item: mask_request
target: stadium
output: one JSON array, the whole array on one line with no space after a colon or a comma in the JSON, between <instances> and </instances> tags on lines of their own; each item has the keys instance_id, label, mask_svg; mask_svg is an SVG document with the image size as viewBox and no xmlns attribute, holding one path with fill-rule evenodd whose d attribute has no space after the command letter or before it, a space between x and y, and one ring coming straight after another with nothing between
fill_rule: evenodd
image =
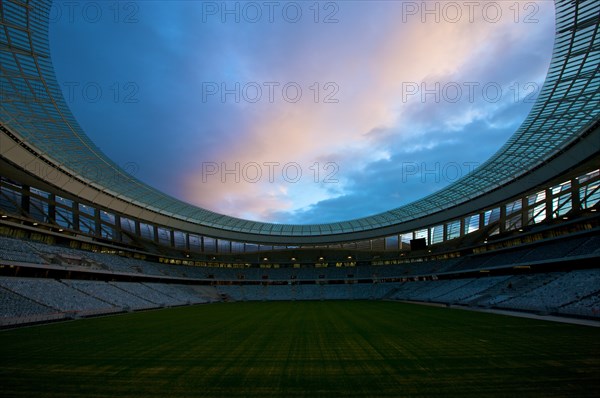
<instances>
[{"instance_id":1,"label":"stadium","mask_svg":"<svg viewBox=\"0 0 600 398\"><path fill-rule=\"evenodd\" d=\"M48 21L52 1L8 0L0 4L0 324L4 341L0 353L0 378L5 396L596 396L600 383L600 260L600 3L593 0L557 0L554 50L545 82L530 113L506 143L485 163L445 188L412 203L379 214L346 221L318 224L282 224L244 220L190 205L140 181L103 154L77 123L60 89L49 54Z\"/></svg>"}]
</instances>

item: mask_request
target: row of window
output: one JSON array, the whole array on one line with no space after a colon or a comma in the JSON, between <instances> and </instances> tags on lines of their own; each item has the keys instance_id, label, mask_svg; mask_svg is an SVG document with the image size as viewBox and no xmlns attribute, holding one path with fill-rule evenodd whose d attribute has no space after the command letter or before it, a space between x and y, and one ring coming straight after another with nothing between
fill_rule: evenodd
<instances>
[{"instance_id":1,"label":"row of window","mask_svg":"<svg viewBox=\"0 0 600 398\"><path fill-rule=\"evenodd\" d=\"M326 244L319 246L278 246L264 245L246 242L238 242L185 232L137 220L86 204L76 202L44 191L37 188L26 186L2 177L0 181L0 209L7 213L19 214L56 228L60 231L67 230L124 243L131 243L134 236L165 246L196 253L248 253L305 247L315 247L383 251L388 250L401 250L409 248L411 240L423 238L428 245L442 243L480 230L491 225L490 236L501 232L520 229L526 226L537 224L549 218L555 219L565 217L573 209L591 209L600 202L600 170L594 170L579 177L511 201L500 206L419 230L363 241L339 244Z\"/></svg>"}]
</instances>

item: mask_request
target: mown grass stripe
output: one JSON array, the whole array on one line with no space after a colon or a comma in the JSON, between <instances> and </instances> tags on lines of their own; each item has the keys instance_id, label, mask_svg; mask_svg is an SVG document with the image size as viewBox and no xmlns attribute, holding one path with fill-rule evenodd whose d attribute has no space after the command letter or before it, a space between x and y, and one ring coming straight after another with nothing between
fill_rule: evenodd
<instances>
[{"instance_id":1,"label":"mown grass stripe","mask_svg":"<svg viewBox=\"0 0 600 398\"><path fill-rule=\"evenodd\" d=\"M436 396L478 397L485 396L596 396L600 386L600 343L598 329L489 314L389 302L353 301L326 301L322 302L275 302L218 304L170 309L4 331L0 348L0 383L3 397L104 397L111 396L134 397L215 397Z\"/></svg>"}]
</instances>

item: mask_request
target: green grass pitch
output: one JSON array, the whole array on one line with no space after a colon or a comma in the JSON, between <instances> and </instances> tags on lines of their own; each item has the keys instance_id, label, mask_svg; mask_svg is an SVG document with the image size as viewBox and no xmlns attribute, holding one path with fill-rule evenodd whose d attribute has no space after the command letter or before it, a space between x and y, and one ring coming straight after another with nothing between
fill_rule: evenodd
<instances>
[{"instance_id":1,"label":"green grass pitch","mask_svg":"<svg viewBox=\"0 0 600 398\"><path fill-rule=\"evenodd\" d=\"M351 301L326 301L322 302L271 302L214 304L137 313L10 330L0 332L0 397L212 397L327 397L410 396L503 397L600 396L600 329L466 311L390 302Z\"/></svg>"}]
</instances>

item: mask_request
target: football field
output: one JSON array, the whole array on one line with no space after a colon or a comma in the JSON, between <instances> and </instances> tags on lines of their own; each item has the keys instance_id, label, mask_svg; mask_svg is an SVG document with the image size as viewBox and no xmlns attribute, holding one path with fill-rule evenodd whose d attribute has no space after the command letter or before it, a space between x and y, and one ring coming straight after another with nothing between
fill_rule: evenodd
<instances>
[{"instance_id":1,"label":"football field","mask_svg":"<svg viewBox=\"0 0 600 398\"><path fill-rule=\"evenodd\" d=\"M507 397L598 396L600 389L600 329L484 313L382 301L320 301L316 302L269 302L212 304L129 314L0 331L0 396L5 397L315 397L403 397L486 397L490 396Z\"/></svg>"}]
</instances>

